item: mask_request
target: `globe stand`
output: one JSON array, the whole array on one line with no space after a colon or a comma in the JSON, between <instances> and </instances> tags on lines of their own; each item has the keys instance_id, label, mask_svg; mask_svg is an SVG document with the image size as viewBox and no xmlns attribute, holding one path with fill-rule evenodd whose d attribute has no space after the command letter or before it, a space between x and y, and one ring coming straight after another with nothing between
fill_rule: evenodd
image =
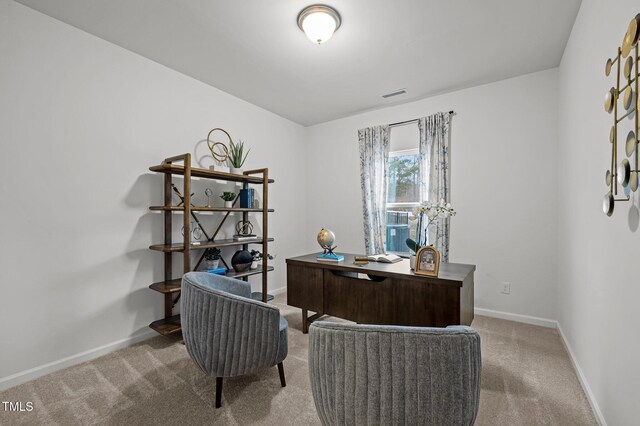
<instances>
[{"instance_id":1,"label":"globe stand","mask_svg":"<svg viewBox=\"0 0 640 426\"><path fill-rule=\"evenodd\" d=\"M335 253L332 251L337 248L337 245L332 247L330 246L324 246L320 247L323 248L323 255L334 255L335 257Z\"/></svg>"},{"instance_id":2,"label":"globe stand","mask_svg":"<svg viewBox=\"0 0 640 426\"><path fill-rule=\"evenodd\" d=\"M334 253L333 250L337 248L337 245L332 247L330 246L322 246L324 252L317 257L321 259L334 260L341 260L344 258L343 257Z\"/></svg>"}]
</instances>

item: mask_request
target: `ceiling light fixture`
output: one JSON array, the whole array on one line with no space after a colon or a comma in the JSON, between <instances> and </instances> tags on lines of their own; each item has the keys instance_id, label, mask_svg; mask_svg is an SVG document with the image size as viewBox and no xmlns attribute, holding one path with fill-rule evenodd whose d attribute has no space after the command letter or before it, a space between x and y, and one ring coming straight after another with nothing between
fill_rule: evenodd
<instances>
[{"instance_id":1,"label":"ceiling light fixture","mask_svg":"<svg viewBox=\"0 0 640 426\"><path fill-rule=\"evenodd\" d=\"M312 42L319 44L323 43L330 39L335 31L341 26L341 18L338 12L329 6L320 4L316 4L307 7L300 12L297 19L298 26Z\"/></svg>"}]
</instances>

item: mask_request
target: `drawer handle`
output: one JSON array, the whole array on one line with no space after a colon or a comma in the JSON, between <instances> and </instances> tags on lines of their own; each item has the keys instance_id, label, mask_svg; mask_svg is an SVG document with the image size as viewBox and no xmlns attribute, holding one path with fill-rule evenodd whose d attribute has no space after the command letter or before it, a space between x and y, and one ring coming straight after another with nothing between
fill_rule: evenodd
<instances>
[{"instance_id":1,"label":"drawer handle","mask_svg":"<svg viewBox=\"0 0 640 426\"><path fill-rule=\"evenodd\" d=\"M370 274L364 274L355 272L335 270L331 269L330 271L334 276L343 277L365 281L382 282L388 277L379 276ZM366 278L361 276L366 275Z\"/></svg>"}]
</instances>

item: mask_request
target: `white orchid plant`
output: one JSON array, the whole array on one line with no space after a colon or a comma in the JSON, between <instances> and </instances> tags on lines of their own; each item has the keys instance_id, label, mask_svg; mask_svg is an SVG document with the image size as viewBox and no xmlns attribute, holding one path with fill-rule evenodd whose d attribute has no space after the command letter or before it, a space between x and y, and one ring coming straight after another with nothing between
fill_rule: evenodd
<instances>
[{"instance_id":1,"label":"white orchid plant","mask_svg":"<svg viewBox=\"0 0 640 426\"><path fill-rule=\"evenodd\" d=\"M428 231L431 224L438 220L456 215L456 211L452 207L450 203L446 203L444 199L441 199L438 203L428 201L423 203L414 210L414 220L417 220L416 231L416 240L408 239L406 241L409 248L416 252L420 248L425 245L428 239Z\"/></svg>"}]
</instances>

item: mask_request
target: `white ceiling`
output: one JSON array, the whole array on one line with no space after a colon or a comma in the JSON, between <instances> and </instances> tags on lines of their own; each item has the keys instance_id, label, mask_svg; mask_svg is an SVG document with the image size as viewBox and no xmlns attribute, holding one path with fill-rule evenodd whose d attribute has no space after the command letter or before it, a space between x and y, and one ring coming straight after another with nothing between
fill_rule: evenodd
<instances>
[{"instance_id":1,"label":"white ceiling","mask_svg":"<svg viewBox=\"0 0 640 426\"><path fill-rule=\"evenodd\" d=\"M310 125L350 115L355 113L554 67L559 63L580 5L580 0L333 0L325 2L336 8L342 16L342 26L328 42L319 46L311 43L297 27L296 18L299 11L314 1L290 0L17 0L21 3L301 124ZM399 88L407 88L407 94L388 99L380 96Z\"/></svg>"}]
</instances>

